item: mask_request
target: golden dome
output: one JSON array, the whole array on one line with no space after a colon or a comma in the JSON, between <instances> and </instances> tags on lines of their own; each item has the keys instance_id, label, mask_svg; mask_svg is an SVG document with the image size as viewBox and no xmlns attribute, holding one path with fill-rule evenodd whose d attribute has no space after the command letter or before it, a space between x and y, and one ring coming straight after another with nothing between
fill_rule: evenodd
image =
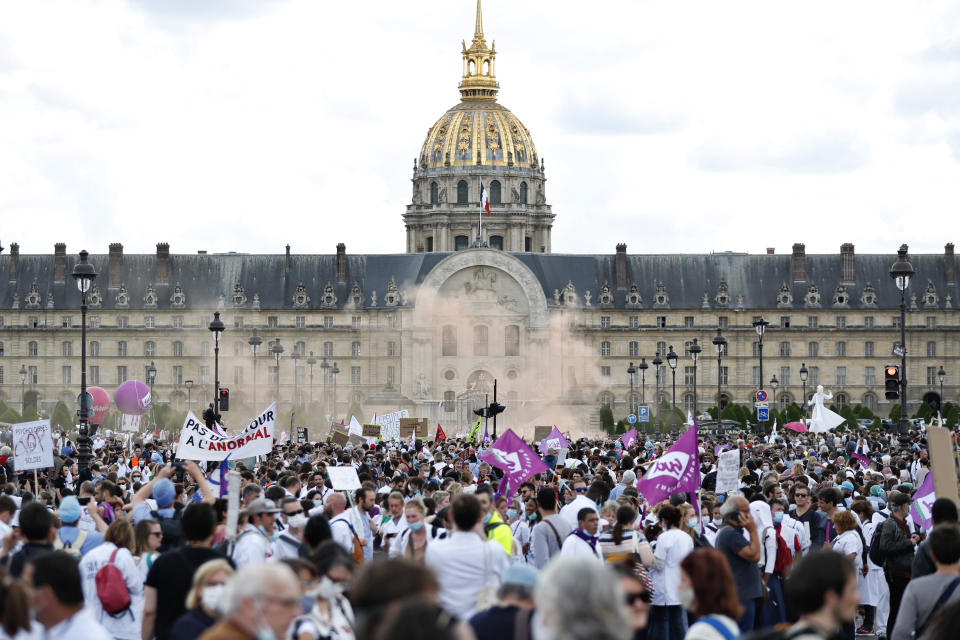
<instances>
[{"instance_id":1,"label":"golden dome","mask_svg":"<svg viewBox=\"0 0 960 640\"><path fill-rule=\"evenodd\" d=\"M471 46L462 45L463 76L459 86L462 102L448 110L429 130L420 155L420 169L450 166L513 166L537 168L537 156L535 146L528 130L511 111L495 102L499 88L495 75L495 47L488 47L483 32L480 0L477 0L475 31Z\"/></svg>"}]
</instances>

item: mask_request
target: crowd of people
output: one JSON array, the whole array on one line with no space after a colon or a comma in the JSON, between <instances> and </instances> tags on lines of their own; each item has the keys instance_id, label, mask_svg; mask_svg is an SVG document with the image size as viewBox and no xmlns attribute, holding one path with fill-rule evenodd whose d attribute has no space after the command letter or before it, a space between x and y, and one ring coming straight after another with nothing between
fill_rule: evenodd
<instances>
[{"instance_id":1,"label":"crowd of people","mask_svg":"<svg viewBox=\"0 0 960 640\"><path fill-rule=\"evenodd\" d=\"M663 457L678 435L642 435L628 446L613 438L582 438L542 456L547 468L504 496L503 471L479 458L490 445L459 439L340 446L329 443L277 444L269 456L229 462L241 481L230 495L218 465L176 460L175 444L138 442L132 450L107 442L82 470L69 434L58 434L55 466L36 477L6 467L0 505L0 639L114 638L128 640L511 639L727 640L743 636L797 640L857 637L945 640L960 621L960 533L954 496L938 498L931 507L932 528L918 526L910 514L913 496L931 469L924 434L791 434L769 439L735 432L699 437L700 490L653 503L637 488L652 463ZM724 448L739 449L741 466L737 489L717 494L717 457ZM336 491L328 468L355 467L360 489Z\"/></svg>"}]
</instances>

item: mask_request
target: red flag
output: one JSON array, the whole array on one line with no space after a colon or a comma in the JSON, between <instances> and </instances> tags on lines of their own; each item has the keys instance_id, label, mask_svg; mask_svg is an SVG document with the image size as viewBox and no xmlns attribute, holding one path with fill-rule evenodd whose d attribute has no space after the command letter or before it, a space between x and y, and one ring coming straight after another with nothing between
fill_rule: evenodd
<instances>
[{"instance_id":1,"label":"red flag","mask_svg":"<svg viewBox=\"0 0 960 640\"><path fill-rule=\"evenodd\" d=\"M438 423L435 437L435 441L445 440L446 438L445 432L443 431L442 426Z\"/></svg>"}]
</instances>

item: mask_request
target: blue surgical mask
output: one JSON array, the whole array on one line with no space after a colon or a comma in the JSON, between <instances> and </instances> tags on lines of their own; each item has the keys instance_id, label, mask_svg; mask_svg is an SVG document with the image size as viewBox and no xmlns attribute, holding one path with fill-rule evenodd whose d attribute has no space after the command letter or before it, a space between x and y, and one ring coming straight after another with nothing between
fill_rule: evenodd
<instances>
[{"instance_id":1,"label":"blue surgical mask","mask_svg":"<svg viewBox=\"0 0 960 640\"><path fill-rule=\"evenodd\" d=\"M777 512L773 514L773 521L778 524L782 522L784 518L784 513L782 512Z\"/></svg>"},{"instance_id":2,"label":"blue surgical mask","mask_svg":"<svg viewBox=\"0 0 960 640\"><path fill-rule=\"evenodd\" d=\"M419 531L423 526L423 522L424 521L420 520L412 523L408 522L408 528L413 532Z\"/></svg>"},{"instance_id":3,"label":"blue surgical mask","mask_svg":"<svg viewBox=\"0 0 960 640\"><path fill-rule=\"evenodd\" d=\"M723 518L714 518L712 521L715 526L721 526L723 523Z\"/></svg>"},{"instance_id":4,"label":"blue surgical mask","mask_svg":"<svg viewBox=\"0 0 960 640\"><path fill-rule=\"evenodd\" d=\"M512 520L516 518L519 512L515 509L508 509L507 512L507 519Z\"/></svg>"},{"instance_id":5,"label":"blue surgical mask","mask_svg":"<svg viewBox=\"0 0 960 640\"><path fill-rule=\"evenodd\" d=\"M699 525L699 518L697 517L693 517L688 519L686 523L689 528L693 529L697 529Z\"/></svg>"},{"instance_id":6,"label":"blue surgical mask","mask_svg":"<svg viewBox=\"0 0 960 640\"><path fill-rule=\"evenodd\" d=\"M492 512L485 514L482 519L482 522L485 524L489 523L492 517Z\"/></svg>"},{"instance_id":7,"label":"blue surgical mask","mask_svg":"<svg viewBox=\"0 0 960 640\"><path fill-rule=\"evenodd\" d=\"M537 512L533 512L527 516L530 521L534 520L538 517L538 513Z\"/></svg>"}]
</instances>

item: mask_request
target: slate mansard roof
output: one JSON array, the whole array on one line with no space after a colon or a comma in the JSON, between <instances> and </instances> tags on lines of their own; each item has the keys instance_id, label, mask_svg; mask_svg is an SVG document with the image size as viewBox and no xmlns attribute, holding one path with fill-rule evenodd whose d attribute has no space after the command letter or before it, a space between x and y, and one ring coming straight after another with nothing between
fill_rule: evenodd
<instances>
[{"instance_id":1,"label":"slate mansard roof","mask_svg":"<svg viewBox=\"0 0 960 640\"><path fill-rule=\"evenodd\" d=\"M623 253L599 255L516 253L508 254L528 267L540 281L548 306L585 305L589 291L590 307L621 309L803 309L808 308L897 309L900 297L888 274L896 254L803 254L803 279L796 279L797 255L765 255L733 254L631 255ZM411 292L448 253L357 255L255 255L231 254L128 254L116 256L111 280L111 255L101 254L89 256L98 273L97 284L103 309L217 308L223 295L223 308L255 308L255 295L261 309L326 309L351 308L355 285L362 296L361 308L407 307L415 303ZM79 294L70 274L79 257L74 253L61 256L62 281L58 281L55 255L36 255L0 254L0 309L75 309L79 304ZM909 290L911 308L943 309L957 306L956 260L950 244L944 254L910 255L916 274ZM853 260L853 279L843 283L843 260ZM171 298L178 283L186 300L179 308ZM127 307L117 303L121 283L127 296ZM835 298L842 284L848 300L837 304ZM399 293L395 303L385 304L388 292ZM165 283L160 275L160 262L167 264ZM338 279L338 261L343 267L343 277ZM574 294L570 303L565 303L567 292ZM242 302L234 304L235 293Z\"/></svg>"}]
</instances>

